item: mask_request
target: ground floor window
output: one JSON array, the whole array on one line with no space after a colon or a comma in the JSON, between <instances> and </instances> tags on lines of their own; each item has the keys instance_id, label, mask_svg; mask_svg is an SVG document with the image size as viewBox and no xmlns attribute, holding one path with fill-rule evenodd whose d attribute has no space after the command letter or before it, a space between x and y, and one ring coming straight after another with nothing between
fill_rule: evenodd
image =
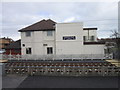
<instances>
[{"instance_id":1,"label":"ground floor window","mask_svg":"<svg viewBox=\"0 0 120 90\"><path fill-rule=\"evenodd\" d=\"M26 54L32 54L32 52L31 48L26 48Z\"/></svg>"},{"instance_id":2,"label":"ground floor window","mask_svg":"<svg viewBox=\"0 0 120 90\"><path fill-rule=\"evenodd\" d=\"M47 54L53 54L53 47L47 47Z\"/></svg>"}]
</instances>

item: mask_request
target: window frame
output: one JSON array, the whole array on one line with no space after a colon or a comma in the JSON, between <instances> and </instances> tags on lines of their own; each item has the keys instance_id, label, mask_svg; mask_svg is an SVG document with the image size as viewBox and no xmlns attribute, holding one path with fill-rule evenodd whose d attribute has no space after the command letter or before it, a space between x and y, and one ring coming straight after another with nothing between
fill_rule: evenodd
<instances>
[{"instance_id":1,"label":"window frame","mask_svg":"<svg viewBox=\"0 0 120 90\"><path fill-rule=\"evenodd\" d=\"M53 47L47 47L47 54L53 54Z\"/></svg>"},{"instance_id":2,"label":"window frame","mask_svg":"<svg viewBox=\"0 0 120 90\"><path fill-rule=\"evenodd\" d=\"M53 31L47 31L47 36L53 36Z\"/></svg>"},{"instance_id":3,"label":"window frame","mask_svg":"<svg viewBox=\"0 0 120 90\"><path fill-rule=\"evenodd\" d=\"M25 36L27 37L31 37L31 31L27 31L26 33L25 31Z\"/></svg>"},{"instance_id":4,"label":"window frame","mask_svg":"<svg viewBox=\"0 0 120 90\"><path fill-rule=\"evenodd\" d=\"M25 44L22 44L22 47L25 47Z\"/></svg>"},{"instance_id":5,"label":"window frame","mask_svg":"<svg viewBox=\"0 0 120 90\"><path fill-rule=\"evenodd\" d=\"M30 47L26 48L26 54L32 54L32 49L33 48Z\"/></svg>"},{"instance_id":6,"label":"window frame","mask_svg":"<svg viewBox=\"0 0 120 90\"><path fill-rule=\"evenodd\" d=\"M83 41L86 42L87 40L87 36L83 36Z\"/></svg>"},{"instance_id":7,"label":"window frame","mask_svg":"<svg viewBox=\"0 0 120 90\"><path fill-rule=\"evenodd\" d=\"M95 41L95 36L91 36L91 41Z\"/></svg>"}]
</instances>

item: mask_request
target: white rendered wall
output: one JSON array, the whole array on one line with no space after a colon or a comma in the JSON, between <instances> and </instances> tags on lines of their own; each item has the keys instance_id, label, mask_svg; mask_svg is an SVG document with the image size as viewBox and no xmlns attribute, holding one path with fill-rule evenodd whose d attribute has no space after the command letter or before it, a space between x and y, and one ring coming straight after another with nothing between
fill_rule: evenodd
<instances>
[{"instance_id":1,"label":"white rendered wall","mask_svg":"<svg viewBox=\"0 0 120 90\"><path fill-rule=\"evenodd\" d=\"M83 39L83 23L58 23L56 26L56 55L67 54L82 54ZM76 36L76 40L63 40L63 36Z\"/></svg>"},{"instance_id":2,"label":"white rendered wall","mask_svg":"<svg viewBox=\"0 0 120 90\"><path fill-rule=\"evenodd\" d=\"M104 45L102 45L98 44L100 45L84 45L83 54L104 54Z\"/></svg>"},{"instance_id":3,"label":"white rendered wall","mask_svg":"<svg viewBox=\"0 0 120 90\"><path fill-rule=\"evenodd\" d=\"M33 32L32 32L30 37L26 37L25 34L25 32L21 32L21 43L22 51L22 55L26 55L26 48L31 47L32 49L32 55L46 55L47 53L47 47L53 47L53 54L54 52L54 45L55 47L54 40L55 36L54 35L54 30L53 32L53 36L47 36L47 31L35 31ZM47 46L43 46L43 44L47 44ZM25 44L25 47L22 46L22 44Z\"/></svg>"}]
</instances>

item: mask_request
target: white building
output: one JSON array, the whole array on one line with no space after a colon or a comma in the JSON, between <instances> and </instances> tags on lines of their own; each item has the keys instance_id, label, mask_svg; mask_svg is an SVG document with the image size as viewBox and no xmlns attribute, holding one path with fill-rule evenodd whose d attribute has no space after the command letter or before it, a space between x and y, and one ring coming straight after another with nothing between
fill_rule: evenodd
<instances>
[{"instance_id":1,"label":"white building","mask_svg":"<svg viewBox=\"0 0 120 90\"><path fill-rule=\"evenodd\" d=\"M104 44L99 42L97 42L97 28L83 28L83 24L82 22L72 23L57 23L49 19L47 20L43 20L32 25L27 27L20 30L19 30L21 33L21 41L22 55L30 54L31 55L70 55L87 54L104 54Z\"/></svg>"}]
</instances>

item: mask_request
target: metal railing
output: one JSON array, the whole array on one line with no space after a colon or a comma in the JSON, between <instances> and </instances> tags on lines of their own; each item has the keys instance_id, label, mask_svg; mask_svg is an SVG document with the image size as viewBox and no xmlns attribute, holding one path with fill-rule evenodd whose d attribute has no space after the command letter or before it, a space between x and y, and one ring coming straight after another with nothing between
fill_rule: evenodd
<instances>
[{"instance_id":1,"label":"metal railing","mask_svg":"<svg viewBox=\"0 0 120 90\"><path fill-rule=\"evenodd\" d=\"M103 55L56 55L58 56L50 55L45 55L41 56L35 55L4 55L4 58L7 58L8 60L5 67L5 73L8 74L12 74L29 75L44 75L61 76L118 76L120 72L120 68L115 65L110 63L105 60L101 60L102 59L105 59L105 56ZM95 60L97 59L101 59L99 60ZM66 61L64 61L64 60L68 60ZM77 60L81 60L79 61L77 61ZM60 58L61 60L59 61ZM91 60L86 60L89 59ZM47 61L44 61L45 60Z\"/></svg>"},{"instance_id":2,"label":"metal railing","mask_svg":"<svg viewBox=\"0 0 120 90\"><path fill-rule=\"evenodd\" d=\"M78 59L82 60L87 59L95 60L96 59L102 59L100 60L107 59L111 59L114 57L112 55L98 54L81 54L77 55L79 54L65 55L6 55L4 54L0 56L0 60L1 59L5 60L3 59L11 60L59 60L70 59L71 60Z\"/></svg>"}]
</instances>

